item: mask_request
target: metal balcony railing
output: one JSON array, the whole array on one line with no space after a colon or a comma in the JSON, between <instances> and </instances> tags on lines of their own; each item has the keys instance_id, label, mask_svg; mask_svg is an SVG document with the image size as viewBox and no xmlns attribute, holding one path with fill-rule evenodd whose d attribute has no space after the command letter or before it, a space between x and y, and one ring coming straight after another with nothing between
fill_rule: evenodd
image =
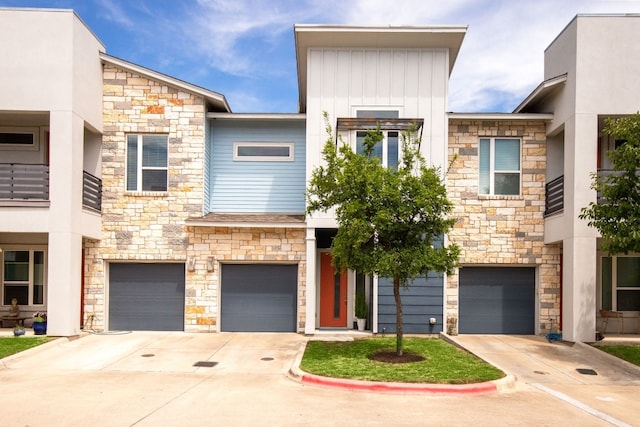
<instances>
[{"instance_id":1,"label":"metal balcony railing","mask_svg":"<svg viewBox=\"0 0 640 427\"><path fill-rule=\"evenodd\" d=\"M545 210L544 215L548 216L552 214L563 210L564 206L564 177L563 175L551 181L545 185Z\"/></svg>"},{"instance_id":2,"label":"metal balcony railing","mask_svg":"<svg viewBox=\"0 0 640 427\"><path fill-rule=\"evenodd\" d=\"M83 171L83 206L90 208L99 212L101 211L102 191L102 182L100 178L96 177L85 171Z\"/></svg>"},{"instance_id":3,"label":"metal balcony railing","mask_svg":"<svg viewBox=\"0 0 640 427\"><path fill-rule=\"evenodd\" d=\"M49 200L49 166L37 164L0 164L0 200Z\"/></svg>"},{"instance_id":4,"label":"metal balcony railing","mask_svg":"<svg viewBox=\"0 0 640 427\"><path fill-rule=\"evenodd\" d=\"M45 201L49 200L50 188L49 166L37 164L4 164L0 163L0 200L21 201ZM101 211L102 191L102 180L83 170L83 197L82 202L84 206L100 212Z\"/></svg>"}]
</instances>

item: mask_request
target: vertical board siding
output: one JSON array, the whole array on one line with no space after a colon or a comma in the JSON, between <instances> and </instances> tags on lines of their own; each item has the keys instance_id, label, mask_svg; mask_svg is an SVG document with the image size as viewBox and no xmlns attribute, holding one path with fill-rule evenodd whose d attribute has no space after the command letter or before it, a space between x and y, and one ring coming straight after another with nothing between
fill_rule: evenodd
<instances>
[{"instance_id":1,"label":"vertical board siding","mask_svg":"<svg viewBox=\"0 0 640 427\"><path fill-rule=\"evenodd\" d=\"M355 107L401 107L401 117L416 117L425 119L425 129L423 133L430 140L431 123L445 121L446 98L448 74L448 52L444 49L354 49L316 48L309 51L308 108L308 120L315 134L316 125L321 130L325 128L320 115L325 110L332 120L338 117L351 117ZM322 144L316 147L314 143L313 149L321 150Z\"/></svg>"},{"instance_id":2,"label":"vertical board siding","mask_svg":"<svg viewBox=\"0 0 640 427\"><path fill-rule=\"evenodd\" d=\"M427 277L416 277L407 289L401 287L400 291L403 307L403 324L405 333L438 333L443 331L443 298L444 280L443 276L429 271ZM379 278L378 285L378 332L396 333L396 310L393 292L393 278ZM432 326L428 323L431 317L436 318L436 324Z\"/></svg>"},{"instance_id":3,"label":"vertical board siding","mask_svg":"<svg viewBox=\"0 0 640 427\"><path fill-rule=\"evenodd\" d=\"M294 121L279 120L275 121L257 121L253 122L241 121L211 121L209 144L211 159L208 177L210 189L207 201L208 212L288 213L302 213L305 209L305 170L306 166L305 122L300 120ZM234 142L294 142L294 161L233 161L233 146Z\"/></svg>"}]
</instances>

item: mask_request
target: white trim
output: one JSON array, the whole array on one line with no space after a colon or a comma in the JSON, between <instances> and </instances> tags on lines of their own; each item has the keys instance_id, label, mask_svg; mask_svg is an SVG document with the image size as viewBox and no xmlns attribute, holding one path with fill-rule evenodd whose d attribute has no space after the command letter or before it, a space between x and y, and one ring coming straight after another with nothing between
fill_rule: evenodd
<instances>
[{"instance_id":1,"label":"white trim","mask_svg":"<svg viewBox=\"0 0 640 427\"><path fill-rule=\"evenodd\" d=\"M225 113L211 112L206 114L206 117L210 119L221 120L291 120L302 121L306 120L306 114L290 113Z\"/></svg>"},{"instance_id":2,"label":"white trim","mask_svg":"<svg viewBox=\"0 0 640 427\"><path fill-rule=\"evenodd\" d=\"M108 63L115 66L135 73L143 76L189 92L193 94L202 96L210 103L231 113L231 110L224 95L203 88L161 73L127 61L107 54L100 51L100 58L103 63Z\"/></svg>"},{"instance_id":3,"label":"white trim","mask_svg":"<svg viewBox=\"0 0 640 427\"><path fill-rule=\"evenodd\" d=\"M28 304L24 304L20 305L21 309L31 310L36 309L40 310L47 306L48 280L48 249L47 245L33 245L16 244L1 247L0 256L0 307L8 307L4 303L4 299L5 295L4 291L5 285L4 275L5 255L7 251L22 251L29 252L29 261L28 282L26 285L28 288ZM33 304L34 276L34 252L43 252L43 281L42 285L43 287L42 304ZM16 285L20 285L18 282Z\"/></svg>"},{"instance_id":4,"label":"white trim","mask_svg":"<svg viewBox=\"0 0 640 427\"><path fill-rule=\"evenodd\" d=\"M512 197L522 196L522 185L523 175L522 171L523 159L523 147L522 138L516 137L488 137L482 136L478 138L478 196ZM496 155L495 144L496 140L519 140L519 170L505 170L495 171L495 159ZM495 177L496 173L506 173L511 174L518 173L519 177L519 185L518 194L495 194ZM480 164L480 157L481 155L480 144L482 140L489 140L489 193L481 193L480 182L481 173Z\"/></svg>"},{"instance_id":5,"label":"white trim","mask_svg":"<svg viewBox=\"0 0 640 427\"><path fill-rule=\"evenodd\" d=\"M149 194L154 195L165 193L167 193L169 189L169 135L162 133L127 133L125 136L125 192L130 195L137 193L141 195ZM143 167L143 142L145 136L161 136L166 138L166 146L167 150L166 167ZM166 178L165 189L161 190L143 190L143 170L159 170L166 171ZM136 168L136 188L129 191L128 180L128 165L129 136L135 136L136 138L137 151Z\"/></svg>"},{"instance_id":6,"label":"white trim","mask_svg":"<svg viewBox=\"0 0 640 427\"><path fill-rule=\"evenodd\" d=\"M463 113L447 112L448 119L454 120L458 119L459 120L539 120L550 121L554 119L554 115L549 113Z\"/></svg>"},{"instance_id":7,"label":"white trim","mask_svg":"<svg viewBox=\"0 0 640 427\"><path fill-rule=\"evenodd\" d=\"M283 142L243 141L233 142L233 161L248 162L293 162L295 158L294 155L294 148L295 144L292 142ZM238 152L240 147L276 147L281 148L286 146L289 150L289 156L249 156L251 155L243 156L239 155Z\"/></svg>"},{"instance_id":8,"label":"white trim","mask_svg":"<svg viewBox=\"0 0 640 427\"><path fill-rule=\"evenodd\" d=\"M7 151L5 150L18 151L38 151L40 146L40 140L41 130L36 126L0 126L0 134L28 134L32 135L32 140L31 144L0 144L0 150Z\"/></svg>"},{"instance_id":9,"label":"white trim","mask_svg":"<svg viewBox=\"0 0 640 427\"><path fill-rule=\"evenodd\" d=\"M360 111L397 111L398 115L397 119L398 118L404 117L403 105L373 105L363 104L361 105L352 105L351 107L352 113L352 117L358 118L357 113Z\"/></svg>"}]
</instances>

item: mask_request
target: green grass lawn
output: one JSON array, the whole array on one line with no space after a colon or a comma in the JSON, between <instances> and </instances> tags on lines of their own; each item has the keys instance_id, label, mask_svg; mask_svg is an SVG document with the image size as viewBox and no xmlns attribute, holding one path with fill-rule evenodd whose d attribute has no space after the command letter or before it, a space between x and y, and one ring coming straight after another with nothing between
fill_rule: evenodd
<instances>
[{"instance_id":1,"label":"green grass lawn","mask_svg":"<svg viewBox=\"0 0 640 427\"><path fill-rule=\"evenodd\" d=\"M640 345L599 345L593 346L610 354L634 364L640 366Z\"/></svg>"},{"instance_id":2,"label":"green grass lawn","mask_svg":"<svg viewBox=\"0 0 640 427\"><path fill-rule=\"evenodd\" d=\"M308 341L301 363L301 369L306 372L322 376L373 381L419 383L458 384L475 383L498 379L504 377L504 373L469 353L437 338L426 338L404 337L404 352L424 356L424 361L397 364L372 361L369 356L380 351L395 351L396 337L387 338L376 338L358 339L354 341L342 342Z\"/></svg>"},{"instance_id":3,"label":"green grass lawn","mask_svg":"<svg viewBox=\"0 0 640 427\"><path fill-rule=\"evenodd\" d=\"M0 359L11 355L45 343L50 340L50 338L44 337L29 337L21 336L19 337L0 337Z\"/></svg>"}]
</instances>

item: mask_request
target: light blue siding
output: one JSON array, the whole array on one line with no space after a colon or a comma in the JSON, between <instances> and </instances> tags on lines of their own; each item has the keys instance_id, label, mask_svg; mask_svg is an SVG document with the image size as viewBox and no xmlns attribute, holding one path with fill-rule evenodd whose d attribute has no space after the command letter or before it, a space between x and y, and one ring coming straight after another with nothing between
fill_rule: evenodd
<instances>
[{"instance_id":1,"label":"light blue siding","mask_svg":"<svg viewBox=\"0 0 640 427\"><path fill-rule=\"evenodd\" d=\"M211 169L211 148L212 148L210 143L205 143L204 164L204 184L203 182L204 197L203 210L208 211L207 207L211 192L210 189L210 178L209 180ZM208 120L205 125L205 140L206 142L210 141L211 130L210 132L211 124Z\"/></svg>"},{"instance_id":2,"label":"light blue siding","mask_svg":"<svg viewBox=\"0 0 640 427\"><path fill-rule=\"evenodd\" d=\"M271 120L241 121L211 120L210 125L210 136L208 140L210 159L208 178L208 212L292 213L303 213L305 209L305 124L304 120ZM234 142L294 142L294 161L233 161L233 146Z\"/></svg>"}]
</instances>

